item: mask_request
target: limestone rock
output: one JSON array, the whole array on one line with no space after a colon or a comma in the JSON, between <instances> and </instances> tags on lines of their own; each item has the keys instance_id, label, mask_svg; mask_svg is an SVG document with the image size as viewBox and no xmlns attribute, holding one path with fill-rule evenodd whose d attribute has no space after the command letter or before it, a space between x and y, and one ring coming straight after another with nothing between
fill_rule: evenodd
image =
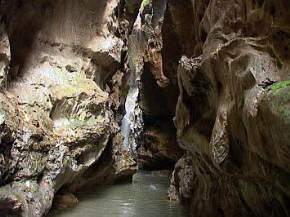
<instances>
[{"instance_id":1,"label":"limestone rock","mask_svg":"<svg viewBox=\"0 0 290 217\"><path fill-rule=\"evenodd\" d=\"M196 216L289 216L289 184L289 136L287 112L289 101L287 92L288 88L289 57L284 51L288 49L289 35L288 28L290 24L288 19L289 5L286 1L275 2L265 1L256 2L250 1L187 1L176 3L169 3L171 19L163 21L173 23L176 39L183 44L182 51L187 57L181 57L178 73L179 98L177 104L175 121L178 139L180 146L187 151L188 155L192 162L191 172L183 174L184 168L177 164L172 181L171 194L173 199L180 198L191 204L192 212ZM193 10L187 16L188 22L180 15L186 5ZM192 32L185 36L185 29L187 24L191 23ZM266 88L262 88L260 84L268 80L274 81ZM186 188L185 180L189 180L191 188Z\"/></svg>"},{"instance_id":2,"label":"limestone rock","mask_svg":"<svg viewBox=\"0 0 290 217\"><path fill-rule=\"evenodd\" d=\"M122 168L112 169L117 157L115 152L109 152L123 144L119 141L113 144L112 140L120 130L112 107L111 90L107 89L108 84L117 70L121 60L123 42L116 34L117 22L115 12L119 1L66 1L62 2L56 1L27 1L20 3L16 1L1 1L1 16L4 20L6 33L1 24L0 33L0 72L3 74L0 81L2 90L0 97L0 122L1 127L0 162L0 216L13 215L28 217L38 217L43 216L50 210L55 194L60 190L67 190L73 192L86 185L103 184L97 182L112 182L120 176L130 177L137 170L135 161L123 164ZM126 156L118 154L118 161L127 161ZM105 171L109 171L112 176L108 176ZM105 164L108 160L113 164ZM10 61L10 50L12 57ZM8 84L4 85L7 80Z\"/></svg>"},{"instance_id":3,"label":"limestone rock","mask_svg":"<svg viewBox=\"0 0 290 217\"><path fill-rule=\"evenodd\" d=\"M65 209L72 208L76 206L78 202L78 200L74 195L70 193L65 193L67 194L60 194L56 195L54 202L55 205L57 209Z\"/></svg>"},{"instance_id":4,"label":"limestone rock","mask_svg":"<svg viewBox=\"0 0 290 217\"><path fill-rule=\"evenodd\" d=\"M144 133L144 139L143 144L139 146L137 150L138 156L138 163L141 168L149 170L157 170L172 169L174 165L181 157L183 153L178 144L176 140L176 133L174 127L168 122L164 121L164 123L156 123L153 125L146 127Z\"/></svg>"},{"instance_id":5,"label":"limestone rock","mask_svg":"<svg viewBox=\"0 0 290 217\"><path fill-rule=\"evenodd\" d=\"M74 192L80 188L112 182L130 177L137 168L136 157L144 163L156 168L161 159L177 161L169 193L170 198L190 205L192 215L206 217L218 216L261 217L267 216L280 217L289 216L290 192L290 132L289 110L290 30L290 5L288 0L243 0L183 0L169 1L165 0L137 1L130 0L38 1L0 0L0 201L0 216L42 217L50 210L56 192ZM131 125L124 131L131 133L131 137L122 137L120 127L126 108L125 97L134 99L128 117ZM127 148L123 146L124 138L130 140Z\"/></svg>"},{"instance_id":6,"label":"limestone rock","mask_svg":"<svg viewBox=\"0 0 290 217\"><path fill-rule=\"evenodd\" d=\"M2 89L5 85L7 81L7 76L9 69L9 63L11 58L10 47L9 39L4 25L0 23L0 86Z\"/></svg>"}]
</instances>

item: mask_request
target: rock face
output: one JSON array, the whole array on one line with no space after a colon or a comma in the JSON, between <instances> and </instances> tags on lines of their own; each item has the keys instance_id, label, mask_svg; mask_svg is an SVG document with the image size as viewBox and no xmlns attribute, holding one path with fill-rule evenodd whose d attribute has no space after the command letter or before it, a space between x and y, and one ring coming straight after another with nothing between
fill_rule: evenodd
<instances>
[{"instance_id":1,"label":"rock face","mask_svg":"<svg viewBox=\"0 0 290 217\"><path fill-rule=\"evenodd\" d=\"M0 0L0 186L0 216L40 217L47 213L57 192L67 196L81 187L110 182L130 176L136 169L136 160L149 169L163 168L176 162L169 194L170 200L178 200L190 205L193 216L213 217L252 216L290 216L290 94L290 55L290 4L288 0L174 0L83 0L42 0L36 1ZM120 129L125 112L129 123L123 132L125 144Z\"/></svg>"},{"instance_id":2,"label":"rock face","mask_svg":"<svg viewBox=\"0 0 290 217\"><path fill-rule=\"evenodd\" d=\"M158 1L142 1L139 5L134 1L127 1L121 14L120 19L132 26L132 32L127 34L127 40L128 54L127 63L129 75L129 90L125 106L126 110L122 125L123 133L125 140L125 146L129 146L134 153L141 168L146 169L171 169L182 154L182 150L179 147L176 141L176 131L172 122L176 101L176 96L172 97L172 85L170 85L169 80L165 75L162 51L163 45L162 29L167 5L167 0L162 0ZM129 18L133 16L132 20Z\"/></svg>"},{"instance_id":3,"label":"rock face","mask_svg":"<svg viewBox=\"0 0 290 217\"><path fill-rule=\"evenodd\" d=\"M122 148L122 140L116 112L118 108L117 97L112 100L111 94L117 94L118 85L111 88L108 85L116 80L121 59L123 41L116 36L117 26L115 12L119 1L106 1L1 1L2 18L5 25L1 24L0 33L0 82L3 90L0 97L1 140L0 151L0 180L1 184L0 197L0 216L18 216L31 217L42 216L49 211L55 194L59 190L72 192L84 186L108 183L120 178L132 175L136 169L136 163L128 152Z\"/></svg>"},{"instance_id":4,"label":"rock face","mask_svg":"<svg viewBox=\"0 0 290 217\"><path fill-rule=\"evenodd\" d=\"M0 25L0 86L1 88L5 86L5 84L9 68L9 63L11 59L10 48L9 40L7 34L5 30L5 26L4 25Z\"/></svg>"},{"instance_id":5,"label":"rock face","mask_svg":"<svg viewBox=\"0 0 290 217\"><path fill-rule=\"evenodd\" d=\"M170 169L174 168L174 164L180 159L183 154L183 152L178 145L176 141L176 131L172 123L170 123L166 120L157 120L157 122L148 124L145 125L144 133L143 137L144 139L142 145L139 146L137 150L138 156L138 162L140 166L144 169L149 170L159 170Z\"/></svg>"},{"instance_id":6,"label":"rock face","mask_svg":"<svg viewBox=\"0 0 290 217\"><path fill-rule=\"evenodd\" d=\"M175 121L179 145L188 152L178 163L174 172L170 192L171 199L179 199L189 203L195 216L289 216L290 171L289 166L290 142L289 125L289 62L289 18L290 6L288 1L223 1L181 1L169 2L168 21L171 25L182 50L179 66L177 72L179 95L176 111ZM187 9L188 13L186 19L184 14Z\"/></svg>"}]
</instances>

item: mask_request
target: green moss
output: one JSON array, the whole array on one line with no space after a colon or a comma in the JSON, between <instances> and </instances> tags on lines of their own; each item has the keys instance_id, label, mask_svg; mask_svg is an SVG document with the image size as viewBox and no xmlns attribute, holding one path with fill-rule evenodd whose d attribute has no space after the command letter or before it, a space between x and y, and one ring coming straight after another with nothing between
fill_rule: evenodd
<instances>
[{"instance_id":1,"label":"green moss","mask_svg":"<svg viewBox=\"0 0 290 217\"><path fill-rule=\"evenodd\" d=\"M84 118L79 117L78 119L78 117L74 117L69 120L69 124L71 124L67 127L74 129L81 128L85 126L88 127L92 127L96 125L97 124L97 120L93 117L92 117L88 119L83 117Z\"/></svg>"},{"instance_id":2,"label":"green moss","mask_svg":"<svg viewBox=\"0 0 290 217\"><path fill-rule=\"evenodd\" d=\"M283 120L283 122L285 122L290 123L290 97L290 81L281 81L279 85L277 84L274 89L270 88L273 90L276 90L274 91L270 91L268 94L268 100L267 100L270 106L272 113L275 114Z\"/></svg>"},{"instance_id":3,"label":"green moss","mask_svg":"<svg viewBox=\"0 0 290 217\"><path fill-rule=\"evenodd\" d=\"M59 86L53 90L55 90L54 94L55 93L59 98L66 97L74 97L83 92L88 93L92 93L94 92L96 87L95 86L90 80L76 80L72 82L72 83Z\"/></svg>"},{"instance_id":4,"label":"green moss","mask_svg":"<svg viewBox=\"0 0 290 217\"><path fill-rule=\"evenodd\" d=\"M141 10L143 10L148 4L149 6L150 0L143 0L141 4Z\"/></svg>"},{"instance_id":5,"label":"green moss","mask_svg":"<svg viewBox=\"0 0 290 217\"><path fill-rule=\"evenodd\" d=\"M281 107L281 109L279 111L282 117L283 118L285 119L283 120L289 120L290 118L290 113L289 108Z\"/></svg>"},{"instance_id":6,"label":"green moss","mask_svg":"<svg viewBox=\"0 0 290 217\"><path fill-rule=\"evenodd\" d=\"M277 82L270 86L271 91L272 90L276 90L284 88L288 86L290 86L290 80L287 80L283 81Z\"/></svg>"},{"instance_id":7,"label":"green moss","mask_svg":"<svg viewBox=\"0 0 290 217\"><path fill-rule=\"evenodd\" d=\"M56 98L61 99L65 97L75 97L81 93L93 94L94 92L98 90L96 83L92 80L86 78L85 74L69 75L61 70L57 71L58 75L60 78L60 84L55 86L51 89L54 96L55 94Z\"/></svg>"},{"instance_id":8,"label":"green moss","mask_svg":"<svg viewBox=\"0 0 290 217\"><path fill-rule=\"evenodd\" d=\"M42 123L44 127L44 128L49 129L51 128L51 126L48 119L46 118L44 118Z\"/></svg>"}]
</instances>

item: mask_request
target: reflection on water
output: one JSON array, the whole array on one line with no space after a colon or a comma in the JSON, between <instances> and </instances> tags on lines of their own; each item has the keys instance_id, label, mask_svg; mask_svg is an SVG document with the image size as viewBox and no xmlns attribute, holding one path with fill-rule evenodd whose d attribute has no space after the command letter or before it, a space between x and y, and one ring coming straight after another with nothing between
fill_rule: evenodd
<instances>
[{"instance_id":1,"label":"reflection on water","mask_svg":"<svg viewBox=\"0 0 290 217\"><path fill-rule=\"evenodd\" d=\"M186 217L185 208L176 203L172 203L167 200L167 191L169 184L169 179L167 175L152 173L139 172L133 176L133 183L129 183L110 186L100 188L94 191L86 192L81 192L77 194L79 201L78 206L72 210L58 211L53 210L49 216L52 217Z\"/></svg>"}]
</instances>

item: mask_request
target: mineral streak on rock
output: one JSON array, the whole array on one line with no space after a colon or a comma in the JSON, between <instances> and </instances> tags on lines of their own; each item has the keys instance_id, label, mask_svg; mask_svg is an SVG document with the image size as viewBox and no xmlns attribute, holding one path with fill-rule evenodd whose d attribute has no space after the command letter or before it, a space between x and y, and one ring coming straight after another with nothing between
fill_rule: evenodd
<instances>
[{"instance_id":1,"label":"mineral streak on rock","mask_svg":"<svg viewBox=\"0 0 290 217\"><path fill-rule=\"evenodd\" d=\"M129 88L125 104L125 111L126 113L123 119L121 128L124 139L123 146L134 155L136 155L136 150L138 141L138 137L140 137L142 132L143 126L142 112L140 108L138 103L140 84L141 75L143 71L144 62L143 61L145 49L144 46L145 42L144 33L142 29L141 15L143 10L140 9L135 22L134 21L132 33L129 37L128 42L128 63L130 72L129 83Z\"/></svg>"}]
</instances>

